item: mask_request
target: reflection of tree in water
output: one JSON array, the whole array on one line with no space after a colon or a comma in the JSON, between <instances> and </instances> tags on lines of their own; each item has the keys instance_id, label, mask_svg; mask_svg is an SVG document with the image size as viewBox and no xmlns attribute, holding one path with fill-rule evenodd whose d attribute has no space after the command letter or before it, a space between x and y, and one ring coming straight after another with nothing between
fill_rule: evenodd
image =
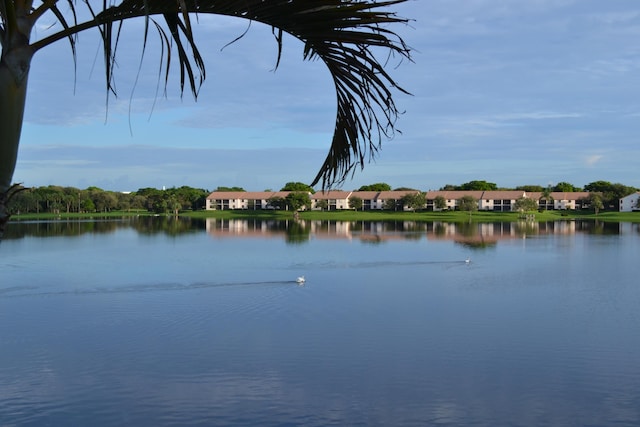
<instances>
[{"instance_id":1,"label":"reflection of tree in water","mask_svg":"<svg viewBox=\"0 0 640 427\"><path fill-rule=\"evenodd\" d=\"M574 221L575 225L575 230L585 232L588 234L599 235L617 235L621 234L620 227L620 223L616 222L605 222L598 220L578 220Z\"/></svg>"},{"instance_id":2,"label":"reflection of tree in water","mask_svg":"<svg viewBox=\"0 0 640 427\"><path fill-rule=\"evenodd\" d=\"M329 234L332 232L336 233L335 232L338 221L322 220L316 220L312 222L314 224L316 231L321 233L324 234ZM305 222L307 221L302 221ZM355 223L350 223L353 224Z\"/></svg>"},{"instance_id":3,"label":"reflection of tree in water","mask_svg":"<svg viewBox=\"0 0 640 427\"><path fill-rule=\"evenodd\" d=\"M128 219L116 220L112 219L102 220L97 219L91 220L63 220L41 221L19 221L13 222L11 227L5 232L4 240L24 238L29 236L36 237L67 236L66 237L80 236L87 233L102 234L111 233L120 228L125 228L130 226L130 222Z\"/></svg>"},{"instance_id":4,"label":"reflection of tree in water","mask_svg":"<svg viewBox=\"0 0 640 427\"><path fill-rule=\"evenodd\" d=\"M497 241L494 240L488 241L481 240L477 241L467 241L455 240L455 243L463 246L470 249L478 250L482 249L493 248L497 246Z\"/></svg>"},{"instance_id":5,"label":"reflection of tree in water","mask_svg":"<svg viewBox=\"0 0 640 427\"><path fill-rule=\"evenodd\" d=\"M306 221L287 221L287 227L285 231L286 239L286 243L296 244L305 243L310 240L311 230L311 225Z\"/></svg>"},{"instance_id":6,"label":"reflection of tree in water","mask_svg":"<svg viewBox=\"0 0 640 427\"><path fill-rule=\"evenodd\" d=\"M352 230L354 232L359 232L363 230L364 228L364 221L352 221L348 224L350 224L350 230Z\"/></svg>"},{"instance_id":7,"label":"reflection of tree in water","mask_svg":"<svg viewBox=\"0 0 640 427\"><path fill-rule=\"evenodd\" d=\"M613 223L596 220L593 222L593 226L592 230L590 234L605 235L620 235L620 223Z\"/></svg>"},{"instance_id":8,"label":"reflection of tree in water","mask_svg":"<svg viewBox=\"0 0 640 427\"><path fill-rule=\"evenodd\" d=\"M366 235L362 235L359 240L363 243L368 244L380 244L384 242L383 237L377 234L368 234Z\"/></svg>"},{"instance_id":9,"label":"reflection of tree in water","mask_svg":"<svg viewBox=\"0 0 640 427\"><path fill-rule=\"evenodd\" d=\"M205 230L234 231L234 233L257 232L260 236L266 232L283 235L288 243L298 244L309 241L312 233L338 237L357 236L363 243L380 244L389 238L418 239L431 235L441 238L449 238L464 246L477 249L495 246L498 240L529 235L584 233L598 235L618 235L623 233L621 223L596 220L585 220L537 222L456 223L409 221L354 221L346 222L331 220L289 220L250 218L240 220L234 219L195 218L167 216L110 217L81 220L19 221L14 222L5 235L5 239L18 239L30 236L42 237L57 236L66 236L70 237L93 233L98 234L111 233L122 228L131 228L143 235L164 234L172 236L197 233ZM640 233L640 224L633 224L629 231ZM236 221L241 221L240 227Z\"/></svg>"},{"instance_id":10,"label":"reflection of tree in water","mask_svg":"<svg viewBox=\"0 0 640 427\"><path fill-rule=\"evenodd\" d=\"M479 234L478 225L475 223L462 222L464 223L457 223L456 226L456 233L465 237L471 237L475 236Z\"/></svg>"},{"instance_id":11,"label":"reflection of tree in water","mask_svg":"<svg viewBox=\"0 0 640 427\"><path fill-rule=\"evenodd\" d=\"M403 232L408 234L405 236L407 240L418 240L423 237L427 230L427 225L423 222L409 221L403 223Z\"/></svg>"},{"instance_id":12,"label":"reflection of tree in water","mask_svg":"<svg viewBox=\"0 0 640 427\"><path fill-rule=\"evenodd\" d=\"M173 236L198 232L205 229L205 221L195 219L171 216L158 216L154 217L140 217L137 221L133 222L132 227L137 230L140 234L147 235L159 234L161 233Z\"/></svg>"},{"instance_id":13,"label":"reflection of tree in water","mask_svg":"<svg viewBox=\"0 0 640 427\"><path fill-rule=\"evenodd\" d=\"M519 221L514 224L514 229L515 233L519 236L535 235L539 234L538 223L530 221L524 221Z\"/></svg>"},{"instance_id":14,"label":"reflection of tree in water","mask_svg":"<svg viewBox=\"0 0 640 427\"><path fill-rule=\"evenodd\" d=\"M456 237L454 240L456 244L459 244L471 249L485 249L491 247L495 247L497 244L497 239L492 237L485 236L480 232L479 223L465 222L456 224Z\"/></svg>"},{"instance_id":15,"label":"reflection of tree in water","mask_svg":"<svg viewBox=\"0 0 640 427\"><path fill-rule=\"evenodd\" d=\"M446 235L447 227L442 223L436 223L433 228L433 233L437 236L441 237Z\"/></svg>"}]
</instances>

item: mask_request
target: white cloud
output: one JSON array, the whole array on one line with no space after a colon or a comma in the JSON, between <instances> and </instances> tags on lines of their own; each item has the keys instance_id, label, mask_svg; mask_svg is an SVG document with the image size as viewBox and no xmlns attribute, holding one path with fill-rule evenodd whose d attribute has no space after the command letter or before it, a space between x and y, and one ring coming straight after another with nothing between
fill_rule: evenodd
<instances>
[{"instance_id":1,"label":"white cloud","mask_svg":"<svg viewBox=\"0 0 640 427\"><path fill-rule=\"evenodd\" d=\"M429 187L486 178L503 186L564 181L580 184L602 179L640 187L635 167L623 160L639 156L640 67L638 43L634 43L640 33L640 13L634 2L563 0L469 0L451 5L451 0L416 0L394 6L399 15L414 19L410 25L397 28L415 50L414 61L388 70L413 96L397 95L398 108L406 111L397 124L403 133L384 145L377 162L356 173L353 187L383 180L398 186ZM179 73L172 73L166 101L161 95L148 122L158 80L158 57L153 44L147 52L138 84L130 103L129 99L140 60L139 22L128 22L121 41L117 80L120 97L111 101L105 126L105 95L99 44L95 33L80 35L77 77L66 41L39 52L34 61L27 104L27 118L16 177L33 185L57 181L106 180L129 189L153 184L163 172L171 181L159 185L238 185L247 188L278 187L286 177L313 177L328 150L335 119L335 92L322 62L302 62L302 44L287 37L279 70L271 72L278 53L269 28L253 23L247 36L221 51L222 47L247 29L247 20L204 16L196 26L207 65L208 78L196 104L187 92L182 100L176 85ZM57 146L44 155L37 149L44 144ZM131 106L133 134L127 128ZM133 144L149 146L147 150L133 149ZM63 148L63 144L75 147L71 152Z\"/></svg>"},{"instance_id":2,"label":"white cloud","mask_svg":"<svg viewBox=\"0 0 640 427\"><path fill-rule=\"evenodd\" d=\"M592 167L594 166L601 161L604 157L603 155L590 155L585 158L585 164L590 167Z\"/></svg>"}]
</instances>

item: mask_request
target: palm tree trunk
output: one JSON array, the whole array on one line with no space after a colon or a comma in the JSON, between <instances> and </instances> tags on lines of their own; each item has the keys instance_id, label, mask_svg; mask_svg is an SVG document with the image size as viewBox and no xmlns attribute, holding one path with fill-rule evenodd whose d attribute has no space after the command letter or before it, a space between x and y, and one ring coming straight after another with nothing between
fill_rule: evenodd
<instances>
[{"instance_id":1,"label":"palm tree trunk","mask_svg":"<svg viewBox=\"0 0 640 427\"><path fill-rule=\"evenodd\" d=\"M28 73L32 55L31 49L27 45L21 48L10 49L3 53L0 63L0 237L1 239L10 216L8 208L8 204L15 191L16 186L12 187L13 174L15 169L22 126L27 88Z\"/></svg>"}]
</instances>

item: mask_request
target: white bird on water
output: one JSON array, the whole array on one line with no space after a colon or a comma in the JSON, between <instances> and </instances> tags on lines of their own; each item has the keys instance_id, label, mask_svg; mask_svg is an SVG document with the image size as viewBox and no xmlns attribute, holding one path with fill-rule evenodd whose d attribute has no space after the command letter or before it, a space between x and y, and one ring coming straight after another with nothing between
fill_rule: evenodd
<instances>
[{"instance_id":1,"label":"white bird on water","mask_svg":"<svg viewBox=\"0 0 640 427\"><path fill-rule=\"evenodd\" d=\"M466 258L465 261L466 264L469 264L470 262L470 258Z\"/></svg>"},{"instance_id":2,"label":"white bird on water","mask_svg":"<svg viewBox=\"0 0 640 427\"><path fill-rule=\"evenodd\" d=\"M297 283L305 283L305 277L303 276L299 276L296 280Z\"/></svg>"}]
</instances>

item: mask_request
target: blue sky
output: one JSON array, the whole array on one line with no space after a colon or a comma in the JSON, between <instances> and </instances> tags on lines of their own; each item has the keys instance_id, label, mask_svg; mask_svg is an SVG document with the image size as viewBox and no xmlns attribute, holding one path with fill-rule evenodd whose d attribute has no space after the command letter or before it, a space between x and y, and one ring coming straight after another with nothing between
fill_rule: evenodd
<instances>
[{"instance_id":1,"label":"blue sky","mask_svg":"<svg viewBox=\"0 0 640 427\"><path fill-rule=\"evenodd\" d=\"M581 186L600 179L640 187L640 4L635 0L466 0L453 3L449 0L411 0L395 7L399 15L413 20L410 25L395 28L413 49L414 63L403 62L392 74L413 96L398 94L395 102L404 113L397 124L402 133L384 144L378 157L341 186L346 190L377 182L426 190L477 179L494 182L503 187L531 184L545 185L565 181ZM329 74L318 61L302 61L302 43L287 37L280 67L274 72L277 50L269 27L239 19L202 16L196 30L207 65L207 78L196 103L188 93L180 97L175 71L166 96L157 92L159 59L153 42L140 63L142 21L127 22L120 46L116 80L119 98L105 102L103 66L95 33L80 34L76 74L68 43L62 41L38 53L32 65L23 136L14 180L29 186L60 185L84 188L95 185L108 190L121 191L186 185L211 190L219 186L241 186L248 190L280 189L287 181L311 182L323 161L331 140L335 115L335 97ZM35 35L42 36L52 22L43 20ZM225 46L249 28L246 36L234 44Z\"/></svg>"}]
</instances>

